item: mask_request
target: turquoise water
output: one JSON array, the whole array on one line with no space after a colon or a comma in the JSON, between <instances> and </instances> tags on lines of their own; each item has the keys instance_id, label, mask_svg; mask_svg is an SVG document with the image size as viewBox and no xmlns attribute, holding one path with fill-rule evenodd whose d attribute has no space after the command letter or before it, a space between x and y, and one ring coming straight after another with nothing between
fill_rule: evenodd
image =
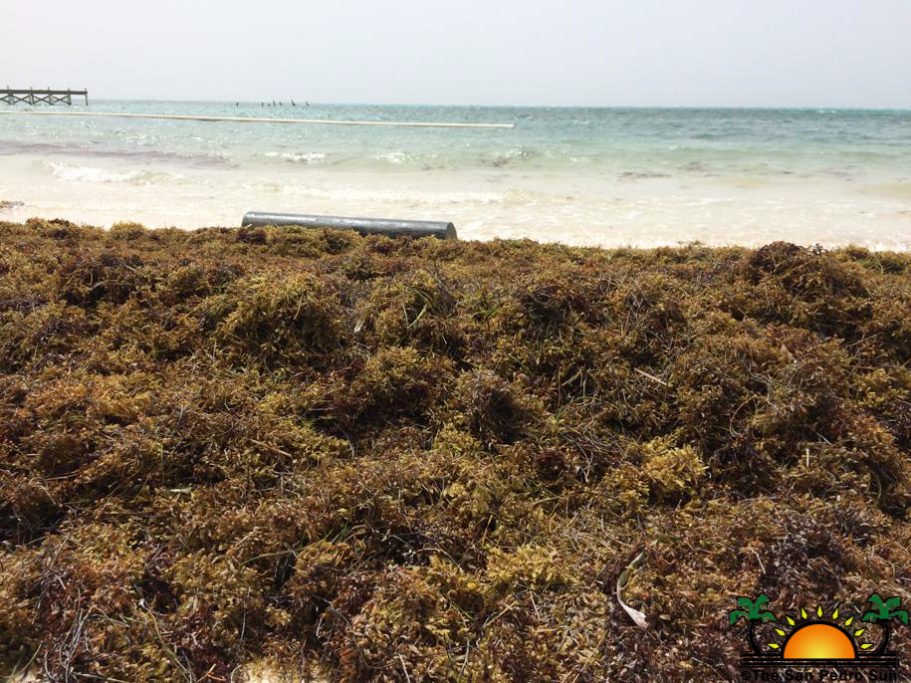
<instances>
[{"instance_id":1,"label":"turquoise water","mask_svg":"<svg viewBox=\"0 0 911 683\"><path fill-rule=\"evenodd\" d=\"M89 111L405 121L491 122L515 124L513 130L375 128L42 117L0 117L0 154L38 153L46 155L121 156L201 165L270 164L300 164L357 169L386 169L457 170L493 168L582 172L603 171L628 176L726 174L765 176L795 174L824 177L849 177L874 174L903 178L911 174L911 111L656 109L523 108L315 105L307 106L180 102L92 101Z\"/></svg>"},{"instance_id":2,"label":"turquoise water","mask_svg":"<svg viewBox=\"0 0 911 683\"><path fill-rule=\"evenodd\" d=\"M0 219L20 220L33 216L65 218L103 225L130 219L154 226L236 225L246 210L257 210L451 220L466 238L528 238L577 244L650 246L698 241L710 244L759 244L778 239L835 246L853 243L876 248L911 249L911 111L724 109L630 109L333 105L113 101L92 101L87 111L216 116L514 124L512 129L372 127L48 116L3 116L3 111L23 111L0 104L0 199L7 200ZM84 104L39 111L85 111Z\"/></svg>"}]
</instances>

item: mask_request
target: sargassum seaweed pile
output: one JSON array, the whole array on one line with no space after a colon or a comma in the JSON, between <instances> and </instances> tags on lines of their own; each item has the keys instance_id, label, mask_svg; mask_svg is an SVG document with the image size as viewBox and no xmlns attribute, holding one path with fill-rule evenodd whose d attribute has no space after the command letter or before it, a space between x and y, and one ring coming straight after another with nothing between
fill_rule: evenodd
<instances>
[{"instance_id":1,"label":"sargassum seaweed pile","mask_svg":"<svg viewBox=\"0 0 911 683\"><path fill-rule=\"evenodd\" d=\"M248 662L264 661L292 677L350 680L730 680L746 627L727 623L736 596L768 594L776 605L857 604L869 593L909 596L911 471L911 256L854 249L830 252L777 243L758 249L601 250L505 241L482 243L366 238L343 232L284 229L149 230L123 223L108 231L57 221L0 225L0 672L29 668L44 680L237 680ZM638 627L616 600L621 574L624 601L646 615L647 627ZM911 651L899 633L892 642L907 656Z\"/></svg>"}]
</instances>

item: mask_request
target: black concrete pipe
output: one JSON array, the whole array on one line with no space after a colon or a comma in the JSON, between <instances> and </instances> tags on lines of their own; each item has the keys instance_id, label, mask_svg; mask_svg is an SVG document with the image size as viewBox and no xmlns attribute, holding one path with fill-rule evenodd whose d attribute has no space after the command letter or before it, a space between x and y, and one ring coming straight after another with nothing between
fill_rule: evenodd
<instances>
[{"instance_id":1,"label":"black concrete pipe","mask_svg":"<svg viewBox=\"0 0 911 683\"><path fill-rule=\"evenodd\" d=\"M422 237L431 236L443 239L457 239L456 229L452 222L343 217L333 216L289 214L251 211L246 213L241 225L250 227L273 226L296 226L310 228L333 228L354 230L364 235L377 234L393 237L402 236Z\"/></svg>"}]
</instances>

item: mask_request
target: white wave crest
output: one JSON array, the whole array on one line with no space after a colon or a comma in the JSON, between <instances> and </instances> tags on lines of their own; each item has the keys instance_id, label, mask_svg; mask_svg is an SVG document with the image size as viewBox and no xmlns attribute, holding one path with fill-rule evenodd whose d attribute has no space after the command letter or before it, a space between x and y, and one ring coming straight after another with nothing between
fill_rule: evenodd
<instances>
[{"instance_id":1,"label":"white wave crest","mask_svg":"<svg viewBox=\"0 0 911 683\"><path fill-rule=\"evenodd\" d=\"M73 182L98 183L122 183L138 185L150 185L169 180L178 180L182 178L181 174L170 172L145 169L123 170L115 170L92 166L63 164L64 163L50 162L50 170L57 179Z\"/></svg>"},{"instance_id":2,"label":"white wave crest","mask_svg":"<svg viewBox=\"0 0 911 683\"><path fill-rule=\"evenodd\" d=\"M286 161L294 163L313 164L322 162L326 160L328 154L321 152L281 152L271 151L263 153L265 157L282 159Z\"/></svg>"}]
</instances>

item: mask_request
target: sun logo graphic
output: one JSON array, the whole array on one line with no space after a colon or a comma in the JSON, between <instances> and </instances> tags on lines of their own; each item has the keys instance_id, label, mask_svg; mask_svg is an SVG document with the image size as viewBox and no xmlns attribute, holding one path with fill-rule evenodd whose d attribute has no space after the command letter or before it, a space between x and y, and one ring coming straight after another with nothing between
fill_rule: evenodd
<instances>
[{"instance_id":1,"label":"sun logo graphic","mask_svg":"<svg viewBox=\"0 0 911 683\"><path fill-rule=\"evenodd\" d=\"M868 602L872 608L862 614L845 612L837 608L826 614L820 605L811 611L801 607L793 614L783 614L780 619L765 607L771 599L762 594L754 599L743 597L737 599L738 609L729 612L730 625L745 621L750 651L742 653L740 661L743 680L782 681L812 681L816 680L899 681L899 665L897 652L889 649L893 621L908 625L908 613L901 609L901 597L884 598L877 594L870 595Z\"/></svg>"}]
</instances>

